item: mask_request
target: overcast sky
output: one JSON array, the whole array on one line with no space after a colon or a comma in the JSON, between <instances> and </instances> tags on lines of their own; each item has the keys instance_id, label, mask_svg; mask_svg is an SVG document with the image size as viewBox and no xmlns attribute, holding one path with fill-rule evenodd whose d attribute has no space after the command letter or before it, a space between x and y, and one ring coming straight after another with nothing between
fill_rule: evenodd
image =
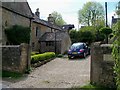
<instances>
[{"instance_id":1,"label":"overcast sky","mask_svg":"<svg viewBox=\"0 0 120 90\"><path fill-rule=\"evenodd\" d=\"M31 8L33 13L35 12L37 8L39 8L40 14L40 18L46 20L47 20L48 15L54 11L56 11L61 14L63 18L67 23L68 24L74 24L76 29L78 29L78 10L82 8L85 3L89 1L95 1L100 2L104 7L104 3L107 2L108 2L108 20L110 24L111 20L111 16L113 16L115 12L115 10L117 3L120 0L27 0Z\"/></svg>"}]
</instances>

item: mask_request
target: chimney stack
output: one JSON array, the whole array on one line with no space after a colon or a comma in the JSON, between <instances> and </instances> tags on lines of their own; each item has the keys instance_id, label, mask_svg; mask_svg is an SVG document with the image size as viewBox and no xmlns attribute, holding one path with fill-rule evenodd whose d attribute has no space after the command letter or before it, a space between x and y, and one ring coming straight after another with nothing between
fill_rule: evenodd
<instances>
[{"instance_id":1,"label":"chimney stack","mask_svg":"<svg viewBox=\"0 0 120 90\"><path fill-rule=\"evenodd\" d=\"M39 8L37 8L35 14L37 16L40 18L40 15Z\"/></svg>"},{"instance_id":2,"label":"chimney stack","mask_svg":"<svg viewBox=\"0 0 120 90\"><path fill-rule=\"evenodd\" d=\"M49 22L53 24L54 24L54 19L51 14L49 14L48 21Z\"/></svg>"}]
</instances>

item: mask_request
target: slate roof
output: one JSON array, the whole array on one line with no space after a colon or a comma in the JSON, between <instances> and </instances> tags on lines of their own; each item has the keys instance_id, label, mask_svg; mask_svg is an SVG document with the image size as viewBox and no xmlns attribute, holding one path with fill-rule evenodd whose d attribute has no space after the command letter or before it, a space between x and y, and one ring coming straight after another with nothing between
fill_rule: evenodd
<instances>
[{"instance_id":1,"label":"slate roof","mask_svg":"<svg viewBox=\"0 0 120 90\"><path fill-rule=\"evenodd\" d=\"M60 27L54 24L50 23L49 22L39 18L39 17L34 14L34 17L33 22L35 22L46 26L57 30L63 30L62 27Z\"/></svg>"},{"instance_id":2,"label":"slate roof","mask_svg":"<svg viewBox=\"0 0 120 90\"><path fill-rule=\"evenodd\" d=\"M33 17L31 9L28 3L29 2L2 2L2 8L4 8L10 11L20 15L28 18L32 18Z\"/></svg>"},{"instance_id":3,"label":"slate roof","mask_svg":"<svg viewBox=\"0 0 120 90\"><path fill-rule=\"evenodd\" d=\"M42 42L43 41L55 41L55 31L54 33L52 32L47 32L38 40ZM60 41L64 39L66 36L67 38L67 36L66 32L56 32L56 41Z\"/></svg>"},{"instance_id":4,"label":"slate roof","mask_svg":"<svg viewBox=\"0 0 120 90\"><path fill-rule=\"evenodd\" d=\"M75 27L74 26L73 24L67 24L69 25L64 25L61 27L65 30L70 30Z\"/></svg>"}]
</instances>

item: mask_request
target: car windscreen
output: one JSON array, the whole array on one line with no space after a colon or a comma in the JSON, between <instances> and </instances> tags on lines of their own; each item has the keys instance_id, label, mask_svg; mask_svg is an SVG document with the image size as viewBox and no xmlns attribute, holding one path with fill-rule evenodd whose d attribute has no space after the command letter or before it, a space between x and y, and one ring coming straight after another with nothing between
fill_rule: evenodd
<instances>
[{"instance_id":1,"label":"car windscreen","mask_svg":"<svg viewBox=\"0 0 120 90\"><path fill-rule=\"evenodd\" d=\"M83 49L83 45L72 45L70 49L72 50L75 49Z\"/></svg>"}]
</instances>

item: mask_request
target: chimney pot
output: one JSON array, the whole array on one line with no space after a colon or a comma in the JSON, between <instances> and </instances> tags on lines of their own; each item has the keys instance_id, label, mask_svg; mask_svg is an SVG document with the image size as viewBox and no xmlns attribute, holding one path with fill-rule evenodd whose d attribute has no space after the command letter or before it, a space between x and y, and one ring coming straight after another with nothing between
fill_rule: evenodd
<instances>
[{"instance_id":1,"label":"chimney pot","mask_svg":"<svg viewBox=\"0 0 120 90\"><path fill-rule=\"evenodd\" d=\"M49 22L53 24L54 24L54 19L51 14L49 14L48 21Z\"/></svg>"},{"instance_id":2,"label":"chimney pot","mask_svg":"<svg viewBox=\"0 0 120 90\"><path fill-rule=\"evenodd\" d=\"M37 7L35 14L36 16L40 17L39 7L38 9Z\"/></svg>"}]
</instances>

